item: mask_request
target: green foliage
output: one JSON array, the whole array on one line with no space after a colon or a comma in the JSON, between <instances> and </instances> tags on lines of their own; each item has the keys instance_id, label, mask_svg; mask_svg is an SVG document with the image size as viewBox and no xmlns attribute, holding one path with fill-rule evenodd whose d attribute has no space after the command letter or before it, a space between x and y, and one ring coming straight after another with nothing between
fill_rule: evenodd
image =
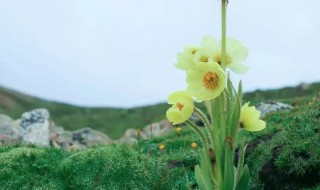
<instances>
[{"instance_id":1,"label":"green foliage","mask_svg":"<svg viewBox=\"0 0 320 190\"><path fill-rule=\"evenodd\" d=\"M319 183L320 179L320 173L318 172L320 169L320 148L318 144L320 140L319 129L320 131L320 109L319 104L314 104L314 107L302 106L288 114L281 114L281 121L278 121L274 115L269 118L269 124L275 123L280 130L269 139L261 142L255 150L250 153L247 162L252 172L252 188L255 189L296 189L311 188Z\"/></svg>"},{"instance_id":2,"label":"green foliage","mask_svg":"<svg viewBox=\"0 0 320 190\"><path fill-rule=\"evenodd\" d=\"M58 163L64 158L68 156L68 153L62 150L51 148L38 148L34 146L21 147L19 146L9 146L5 147L0 147L0 189L23 189L27 190L36 189L60 190L65 188L62 178L60 178L59 172L57 168Z\"/></svg>"},{"instance_id":3,"label":"green foliage","mask_svg":"<svg viewBox=\"0 0 320 190\"><path fill-rule=\"evenodd\" d=\"M166 167L152 158L145 155L141 154L133 149L128 145L122 144L113 144L109 146L99 146L84 150L76 153L64 160L60 165L63 178L68 182L68 189L118 189L120 190L125 189L166 189L170 187L170 182L166 173Z\"/></svg>"}]
</instances>

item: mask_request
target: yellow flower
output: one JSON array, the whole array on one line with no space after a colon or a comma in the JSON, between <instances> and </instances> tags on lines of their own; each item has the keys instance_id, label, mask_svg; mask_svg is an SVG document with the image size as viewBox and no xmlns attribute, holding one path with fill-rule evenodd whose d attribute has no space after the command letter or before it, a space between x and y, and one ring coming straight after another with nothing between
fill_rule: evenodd
<instances>
[{"instance_id":1,"label":"yellow flower","mask_svg":"<svg viewBox=\"0 0 320 190\"><path fill-rule=\"evenodd\" d=\"M173 123L173 125L174 125L185 122L185 121L189 119L189 118L192 114L194 110L194 105L193 100L191 96L188 92L184 91L179 91L172 94L168 97L168 103L173 105L172 106L172 107L167 110L166 115L169 121Z\"/></svg>"},{"instance_id":2,"label":"yellow flower","mask_svg":"<svg viewBox=\"0 0 320 190\"><path fill-rule=\"evenodd\" d=\"M159 150L162 150L160 151L164 150L165 147L162 143L160 146L159 144Z\"/></svg>"},{"instance_id":3,"label":"yellow flower","mask_svg":"<svg viewBox=\"0 0 320 190\"><path fill-rule=\"evenodd\" d=\"M249 107L249 103L247 103L243 105L241 109L240 120L240 126L249 131L259 131L265 128L266 124L264 121L259 119L260 115L260 111L256 110L254 106Z\"/></svg>"},{"instance_id":4,"label":"yellow flower","mask_svg":"<svg viewBox=\"0 0 320 190\"><path fill-rule=\"evenodd\" d=\"M193 61L195 53L199 50L199 48L194 46L187 46L183 52L177 54L178 63L175 66L180 69L185 70L187 70L194 65L194 63Z\"/></svg>"},{"instance_id":5,"label":"yellow flower","mask_svg":"<svg viewBox=\"0 0 320 190\"><path fill-rule=\"evenodd\" d=\"M224 71L218 64L214 62L210 62L206 63L200 62L187 71L187 76L186 81L188 85L187 90L190 94L196 98L196 100L200 102L205 100L209 100L213 99L217 97L222 93L225 88L226 84L226 75Z\"/></svg>"},{"instance_id":6,"label":"yellow flower","mask_svg":"<svg viewBox=\"0 0 320 190\"><path fill-rule=\"evenodd\" d=\"M177 127L176 130L177 133L181 132L182 128L181 127Z\"/></svg>"},{"instance_id":7,"label":"yellow flower","mask_svg":"<svg viewBox=\"0 0 320 190\"><path fill-rule=\"evenodd\" d=\"M75 151L79 148L75 145L71 145L73 146L70 146L70 150L73 151Z\"/></svg>"},{"instance_id":8,"label":"yellow flower","mask_svg":"<svg viewBox=\"0 0 320 190\"><path fill-rule=\"evenodd\" d=\"M242 64L242 62L246 59L248 52L247 48L244 47L240 41L232 38L227 38L226 45L226 67L238 74L247 72L248 68L246 65ZM195 63L200 62L212 62L210 61L216 62L221 65L221 41L219 41L211 37L207 36L205 36L202 41L201 44L200 50L195 53L194 57L194 61Z\"/></svg>"},{"instance_id":9,"label":"yellow flower","mask_svg":"<svg viewBox=\"0 0 320 190\"><path fill-rule=\"evenodd\" d=\"M193 142L191 145L191 147L195 149L197 146L197 144Z\"/></svg>"}]
</instances>

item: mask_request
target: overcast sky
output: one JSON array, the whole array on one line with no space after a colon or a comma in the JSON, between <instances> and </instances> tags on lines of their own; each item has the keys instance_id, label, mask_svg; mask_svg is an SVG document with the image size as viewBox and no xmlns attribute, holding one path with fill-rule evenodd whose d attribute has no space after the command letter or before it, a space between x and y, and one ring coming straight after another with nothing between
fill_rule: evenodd
<instances>
[{"instance_id":1,"label":"overcast sky","mask_svg":"<svg viewBox=\"0 0 320 190\"><path fill-rule=\"evenodd\" d=\"M147 105L165 101L170 92L186 88L184 72L175 68L176 54L189 44L198 45L205 34L220 38L220 3L216 0L71 0L0 0L0 85L46 99L65 102L77 105L127 107ZM320 0L230 0L228 8L228 28L227 35L241 40L250 51L246 63L251 68L247 74L238 76L232 75L235 79L242 78L245 91L296 85L302 82L311 82L320 81Z\"/></svg>"}]
</instances>

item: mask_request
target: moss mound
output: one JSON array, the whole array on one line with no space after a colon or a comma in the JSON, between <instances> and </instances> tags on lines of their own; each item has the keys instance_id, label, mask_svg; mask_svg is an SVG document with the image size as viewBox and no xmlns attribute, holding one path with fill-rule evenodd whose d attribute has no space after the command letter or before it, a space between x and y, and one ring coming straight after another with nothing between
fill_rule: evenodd
<instances>
[{"instance_id":1,"label":"moss mound","mask_svg":"<svg viewBox=\"0 0 320 190\"><path fill-rule=\"evenodd\" d=\"M252 183L252 189L291 189L311 189L319 187L320 177L320 147L318 144L320 141L319 129L320 131L320 110L319 103L313 107L306 107L299 108L299 113L297 110L290 113L289 115L281 117L281 121L276 121L279 120L279 115L271 116L269 124L274 124L276 122L280 131L276 133L271 139L260 143L254 151L248 156L247 161L251 169Z\"/></svg>"},{"instance_id":2,"label":"moss mound","mask_svg":"<svg viewBox=\"0 0 320 190\"><path fill-rule=\"evenodd\" d=\"M170 185L165 174L167 168L163 165L158 163L157 160L146 155L141 154L128 145L122 144L114 144L109 146L99 146L75 153L63 161L60 166L61 172L64 179L68 182L67 185L67 189L113 189L141 189L139 190L148 189L170 189Z\"/></svg>"},{"instance_id":3,"label":"moss mound","mask_svg":"<svg viewBox=\"0 0 320 190\"><path fill-rule=\"evenodd\" d=\"M21 147L19 146L10 146L6 147L0 147L0 189L24 189L28 190L33 189L48 189L52 190L57 189L57 190L64 189L64 184L61 178L59 178L59 172L57 166L60 160L65 158L69 154L62 150L50 148L38 148L34 146Z\"/></svg>"}]
</instances>

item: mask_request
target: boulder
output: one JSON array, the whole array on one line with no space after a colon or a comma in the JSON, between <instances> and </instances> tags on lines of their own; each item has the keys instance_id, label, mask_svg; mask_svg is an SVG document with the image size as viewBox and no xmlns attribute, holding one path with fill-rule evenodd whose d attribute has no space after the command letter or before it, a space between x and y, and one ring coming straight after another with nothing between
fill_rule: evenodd
<instances>
[{"instance_id":1,"label":"boulder","mask_svg":"<svg viewBox=\"0 0 320 190\"><path fill-rule=\"evenodd\" d=\"M143 131L146 135L148 137L154 136L153 137L161 136L173 130L173 127L171 123L167 120L162 120L162 121L155 123L153 123L147 126L143 129Z\"/></svg>"},{"instance_id":2,"label":"boulder","mask_svg":"<svg viewBox=\"0 0 320 190\"><path fill-rule=\"evenodd\" d=\"M15 133L12 128L12 126L13 120L8 116L0 114L0 134L3 134L11 136L15 134Z\"/></svg>"},{"instance_id":3,"label":"boulder","mask_svg":"<svg viewBox=\"0 0 320 190\"><path fill-rule=\"evenodd\" d=\"M88 127L87 128L83 128L79 130L72 132L72 143L77 145L80 147L78 148L85 147L96 144L108 144L112 142L112 139L106 135L100 132L94 130Z\"/></svg>"},{"instance_id":4,"label":"boulder","mask_svg":"<svg viewBox=\"0 0 320 190\"><path fill-rule=\"evenodd\" d=\"M49 136L49 118L50 116L48 110L44 109L36 109L29 112L26 112L22 114L20 125L20 130L22 138L22 140L26 143L33 143L39 145L45 146L49 146L49 141L50 143Z\"/></svg>"},{"instance_id":5,"label":"boulder","mask_svg":"<svg viewBox=\"0 0 320 190\"><path fill-rule=\"evenodd\" d=\"M19 133L16 126L16 122L14 121L9 117L5 115L0 114L0 145L2 145L15 144L20 142Z\"/></svg>"},{"instance_id":6,"label":"boulder","mask_svg":"<svg viewBox=\"0 0 320 190\"><path fill-rule=\"evenodd\" d=\"M256 109L260 111L261 113L260 117L263 118L268 114L276 111L285 110L290 110L294 107L293 106L279 102L272 101L268 101L266 102L260 103L260 104L256 106Z\"/></svg>"},{"instance_id":7,"label":"boulder","mask_svg":"<svg viewBox=\"0 0 320 190\"><path fill-rule=\"evenodd\" d=\"M50 131L50 143L53 147L67 149L68 151L73 144L74 144L72 141L72 132L66 131L65 131L63 127L59 126L55 126L54 122L52 121L50 121L49 129Z\"/></svg>"}]
</instances>

